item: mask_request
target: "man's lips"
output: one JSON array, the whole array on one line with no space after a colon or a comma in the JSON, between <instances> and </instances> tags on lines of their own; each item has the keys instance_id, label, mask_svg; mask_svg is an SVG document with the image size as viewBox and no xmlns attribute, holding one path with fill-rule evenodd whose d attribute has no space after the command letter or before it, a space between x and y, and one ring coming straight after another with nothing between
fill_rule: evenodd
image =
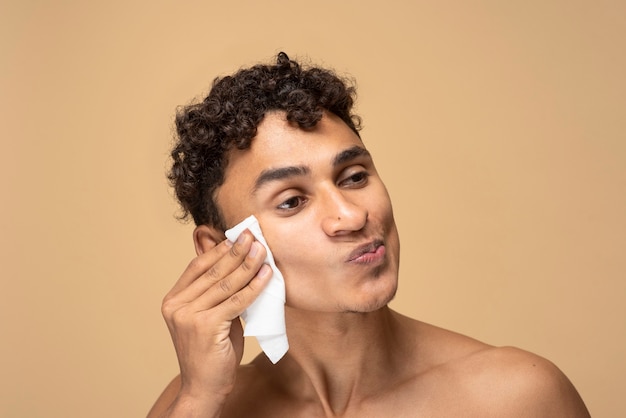
<instances>
[{"instance_id":1,"label":"man's lips","mask_svg":"<svg viewBox=\"0 0 626 418\"><path fill-rule=\"evenodd\" d=\"M376 253L379 248L384 245L383 240L377 239L373 241L365 244L358 247L349 254L346 260L348 262L353 262L358 260L358 259L366 254L372 254Z\"/></svg>"}]
</instances>

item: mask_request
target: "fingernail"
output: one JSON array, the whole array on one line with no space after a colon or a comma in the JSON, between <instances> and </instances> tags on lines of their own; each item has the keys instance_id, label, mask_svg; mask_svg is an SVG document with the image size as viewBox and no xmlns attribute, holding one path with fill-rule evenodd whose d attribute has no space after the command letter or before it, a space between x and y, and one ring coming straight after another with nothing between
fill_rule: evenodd
<instances>
[{"instance_id":1,"label":"fingernail","mask_svg":"<svg viewBox=\"0 0 626 418\"><path fill-rule=\"evenodd\" d=\"M267 264L263 264L258 273L258 276L261 277L265 277L270 275L271 273L271 269Z\"/></svg>"},{"instance_id":2,"label":"fingernail","mask_svg":"<svg viewBox=\"0 0 626 418\"><path fill-rule=\"evenodd\" d=\"M255 241L252 245L250 250L249 253L250 256L253 257L258 253L260 244L259 243Z\"/></svg>"},{"instance_id":3,"label":"fingernail","mask_svg":"<svg viewBox=\"0 0 626 418\"><path fill-rule=\"evenodd\" d=\"M242 244L244 243L246 239L246 235L245 231L241 233L237 239L237 243Z\"/></svg>"}]
</instances>

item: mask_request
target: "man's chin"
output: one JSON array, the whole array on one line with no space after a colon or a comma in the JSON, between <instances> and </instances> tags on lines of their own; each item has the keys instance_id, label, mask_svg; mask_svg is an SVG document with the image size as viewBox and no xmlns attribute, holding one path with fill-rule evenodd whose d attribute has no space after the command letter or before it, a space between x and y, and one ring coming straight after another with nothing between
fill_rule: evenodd
<instances>
[{"instance_id":1,"label":"man's chin","mask_svg":"<svg viewBox=\"0 0 626 418\"><path fill-rule=\"evenodd\" d=\"M369 300L356 303L351 306L345 306L340 310L346 313L370 313L378 310L382 308L387 306L395 297L397 290L397 285L385 295L380 295L376 298L373 298Z\"/></svg>"}]
</instances>

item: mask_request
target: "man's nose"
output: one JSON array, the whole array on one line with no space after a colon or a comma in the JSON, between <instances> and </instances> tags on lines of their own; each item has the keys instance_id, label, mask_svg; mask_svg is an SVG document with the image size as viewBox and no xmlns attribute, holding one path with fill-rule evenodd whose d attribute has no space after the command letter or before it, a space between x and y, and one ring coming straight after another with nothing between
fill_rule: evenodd
<instances>
[{"instance_id":1,"label":"man's nose","mask_svg":"<svg viewBox=\"0 0 626 418\"><path fill-rule=\"evenodd\" d=\"M323 197L324 201L322 227L325 233L330 236L346 235L352 232L361 230L365 226L368 216L368 212L365 206L360 202L355 201L350 198L350 191L343 191L335 188L335 189L327 191Z\"/></svg>"}]
</instances>

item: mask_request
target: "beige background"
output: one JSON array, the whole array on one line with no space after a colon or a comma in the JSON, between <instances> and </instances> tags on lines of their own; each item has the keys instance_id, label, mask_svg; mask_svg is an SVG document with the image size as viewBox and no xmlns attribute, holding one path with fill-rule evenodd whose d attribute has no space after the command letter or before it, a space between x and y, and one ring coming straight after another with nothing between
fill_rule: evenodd
<instances>
[{"instance_id":1,"label":"beige background","mask_svg":"<svg viewBox=\"0 0 626 418\"><path fill-rule=\"evenodd\" d=\"M620 1L314 1L213 2L209 1L2 1L0 7L0 112L2 124L1 204L0 417L141 417L178 367L159 309L161 299L193 254L189 225L181 225L173 218L176 208L164 177L175 107L205 93L213 77L271 57L280 50L353 75L360 85L359 111L365 122L364 136L391 191L402 240L401 290L393 306L408 315L500 345L517 345L555 361L576 385L595 417L623 417L626 368L625 250L626 246L626 6Z\"/></svg>"}]
</instances>

